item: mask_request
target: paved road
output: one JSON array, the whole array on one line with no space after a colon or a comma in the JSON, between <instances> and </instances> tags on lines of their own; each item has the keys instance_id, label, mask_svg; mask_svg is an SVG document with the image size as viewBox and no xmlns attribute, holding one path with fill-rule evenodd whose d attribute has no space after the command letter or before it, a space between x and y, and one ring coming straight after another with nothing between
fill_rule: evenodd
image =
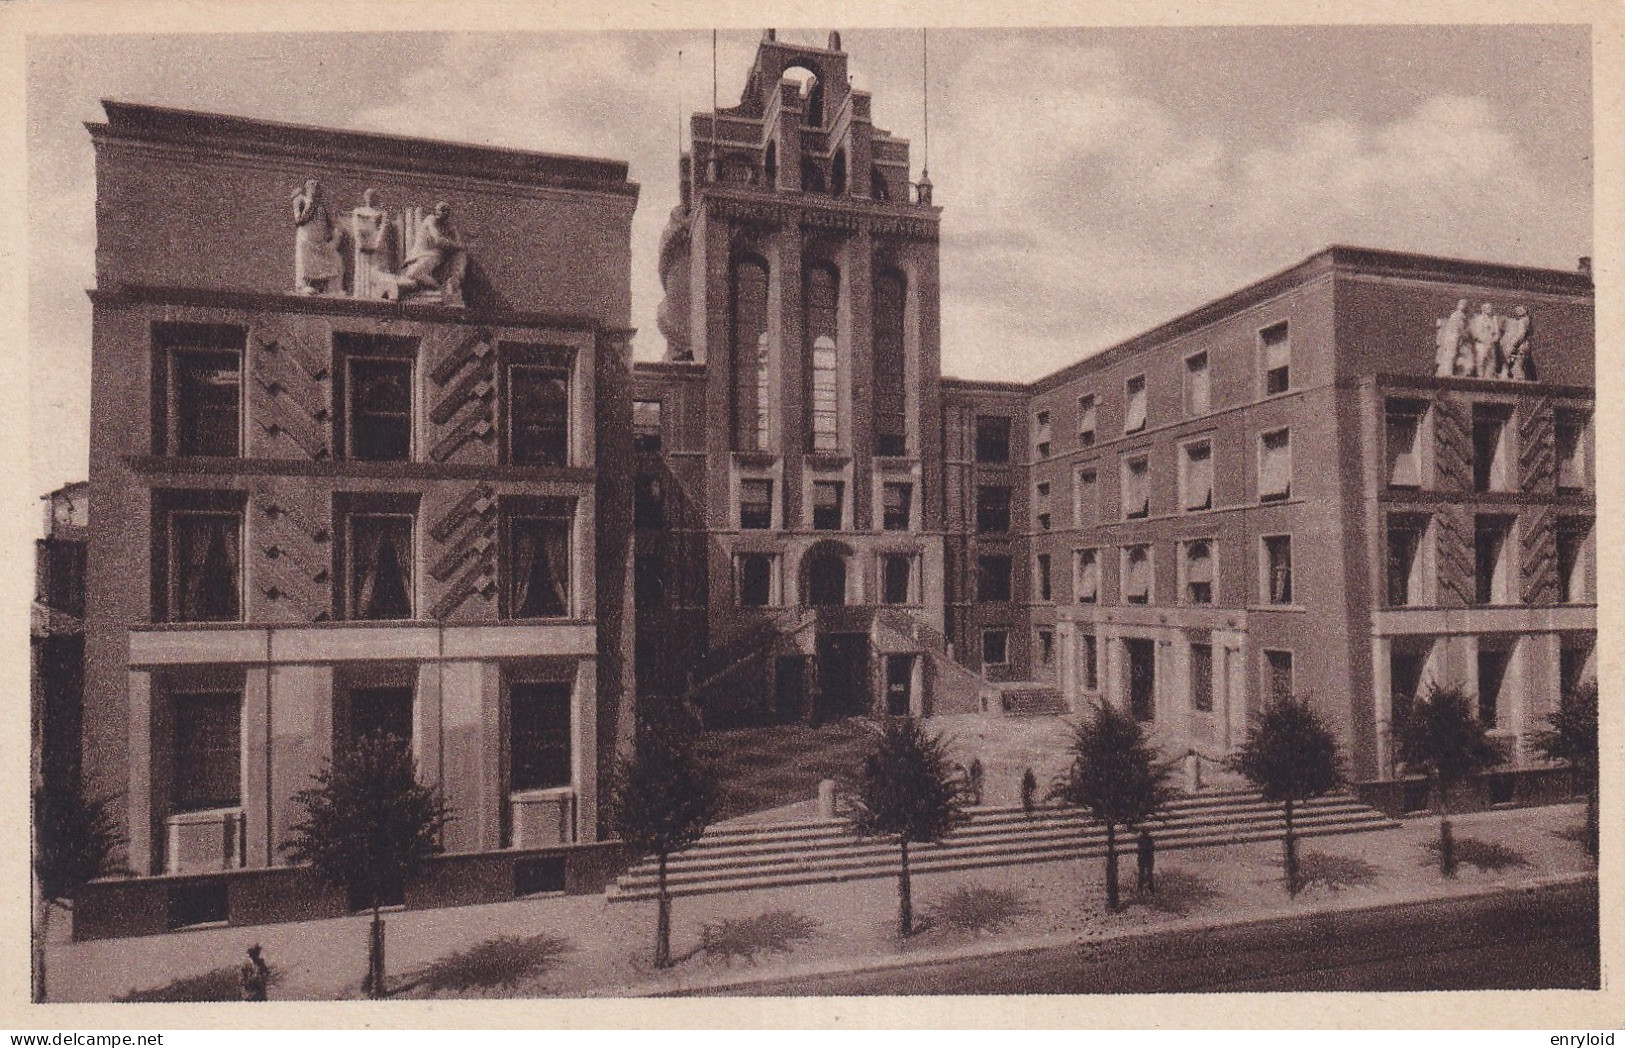
<instances>
[{"instance_id":1,"label":"paved road","mask_svg":"<svg viewBox=\"0 0 1625 1048\"><path fill-rule=\"evenodd\" d=\"M986 994L1258 991L1356 991L1477 989L1598 988L1600 979L1597 888L1594 883L1507 892L1491 896L1406 904L1374 910L1283 919L1195 932L1162 933L1118 942L990 955L981 959L930 963L886 971L767 981L727 992L745 995Z\"/></svg>"}]
</instances>

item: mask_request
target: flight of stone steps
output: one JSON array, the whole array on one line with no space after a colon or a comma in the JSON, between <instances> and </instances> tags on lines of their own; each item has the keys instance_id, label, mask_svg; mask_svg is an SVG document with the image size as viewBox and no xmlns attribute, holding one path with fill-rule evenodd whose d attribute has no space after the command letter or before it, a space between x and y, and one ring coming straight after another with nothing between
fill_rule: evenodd
<instances>
[{"instance_id":1,"label":"flight of stone steps","mask_svg":"<svg viewBox=\"0 0 1625 1048\"><path fill-rule=\"evenodd\" d=\"M1037 682L1016 682L991 685L998 696L1000 711L1007 716L1040 716L1065 714L1070 712L1070 707L1059 690L1053 685Z\"/></svg>"},{"instance_id":2,"label":"flight of stone steps","mask_svg":"<svg viewBox=\"0 0 1625 1048\"><path fill-rule=\"evenodd\" d=\"M668 888L676 896L897 876L899 850L893 842L854 838L839 821L818 820L712 827L695 846L670 858ZM970 809L970 819L940 845L913 845L910 850L910 871L921 873L1104 856L1105 831L1074 809L1042 808L1027 816L1019 807L987 806ZM1231 790L1184 796L1172 803L1153 828L1158 851L1281 839L1285 827L1279 805L1267 804L1251 791ZM1294 827L1301 838L1393 828L1400 824L1344 793L1295 807ZM655 863L651 858L632 867L607 889L610 902L652 899L655 892ZM1132 863L1133 835L1119 832L1119 849Z\"/></svg>"}]
</instances>

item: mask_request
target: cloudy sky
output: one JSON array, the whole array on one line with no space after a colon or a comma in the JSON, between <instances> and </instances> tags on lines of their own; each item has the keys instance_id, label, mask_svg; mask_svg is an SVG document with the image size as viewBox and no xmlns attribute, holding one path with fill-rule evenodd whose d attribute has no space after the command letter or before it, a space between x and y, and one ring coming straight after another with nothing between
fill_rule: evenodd
<instances>
[{"instance_id":1,"label":"cloudy sky","mask_svg":"<svg viewBox=\"0 0 1625 1048\"><path fill-rule=\"evenodd\" d=\"M968 377L1032 379L1336 242L1566 269L1591 251L1591 66L1587 26L933 30L930 45L930 171L942 213L943 356L946 373ZM291 121L626 159L643 190L633 231L633 300L640 358L658 358L656 237L675 201L678 110L708 107L711 94L710 31L680 33L76 36L31 39L27 68L32 480L38 492L85 475L94 236L92 150L82 122L100 119L102 97ZM916 179L923 151L919 31L844 31L856 87L873 92L876 124L913 141ZM721 104L736 102L760 31L722 31L718 42ZM780 29L780 38L822 44L825 30Z\"/></svg>"}]
</instances>

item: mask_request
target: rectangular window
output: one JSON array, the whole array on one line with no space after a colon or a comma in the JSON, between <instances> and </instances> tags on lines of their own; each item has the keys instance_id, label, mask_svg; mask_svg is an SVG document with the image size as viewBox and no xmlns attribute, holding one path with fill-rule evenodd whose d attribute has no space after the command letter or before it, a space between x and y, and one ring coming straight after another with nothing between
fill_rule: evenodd
<instances>
[{"instance_id":1,"label":"rectangular window","mask_svg":"<svg viewBox=\"0 0 1625 1048\"><path fill-rule=\"evenodd\" d=\"M566 682L515 682L509 685L509 756L511 787L514 792L537 789L567 787L572 783L571 754L571 685Z\"/></svg>"},{"instance_id":2,"label":"rectangular window","mask_svg":"<svg viewBox=\"0 0 1625 1048\"><path fill-rule=\"evenodd\" d=\"M1589 518L1575 517L1560 517L1557 524L1556 539L1558 582L1558 598L1560 603L1578 603L1588 601L1590 597L1585 553L1593 524Z\"/></svg>"},{"instance_id":3,"label":"rectangular window","mask_svg":"<svg viewBox=\"0 0 1625 1048\"><path fill-rule=\"evenodd\" d=\"M1259 450L1258 485L1260 501L1278 501L1290 498L1291 488L1292 462L1289 430L1282 429L1261 434Z\"/></svg>"},{"instance_id":4,"label":"rectangular window","mask_svg":"<svg viewBox=\"0 0 1625 1048\"><path fill-rule=\"evenodd\" d=\"M1583 412L1559 410L1555 415L1554 433L1557 462L1557 487L1560 492L1583 491L1587 486L1585 434L1588 420Z\"/></svg>"},{"instance_id":5,"label":"rectangular window","mask_svg":"<svg viewBox=\"0 0 1625 1048\"><path fill-rule=\"evenodd\" d=\"M1079 446L1083 448L1091 447L1095 443L1097 424L1097 403L1095 395L1089 394L1078 398L1079 430Z\"/></svg>"},{"instance_id":6,"label":"rectangular window","mask_svg":"<svg viewBox=\"0 0 1625 1048\"><path fill-rule=\"evenodd\" d=\"M763 530L771 527L773 498L773 481L769 479L746 478L739 481L740 499L740 528L747 530Z\"/></svg>"},{"instance_id":7,"label":"rectangular window","mask_svg":"<svg viewBox=\"0 0 1625 1048\"><path fill-rule=\"evenodd\" d=\"M173 731L173 772L171 794L172 810L178 813L236 807L241 804L241 691L210 691L171 695Z\"/></svg>"},{"instance_id":8,"label":"rectangular window","mask_svg":"<svg viewBox=\"0 0 1625 1048\"><path fill-rule=\"evenodd\" d=\"M639 608L659 608L665 604L665 575L663 561L658 555L648 554L638 554L634 561L634 605Z\"/></svg>"},{"instance_id":9,"label":"rectangular window","mask_svg":"<svg viewBox=\"0 0 1625 1048\"><path fill-rule=\"evenodd\" d=\"M1050 508L1051 485L1046 480L1035 485L1033 501L1036 526L1039 531L1051 531L1052 519Z\"/></svg>"},{"instance_id":10,"label":"rectangular window","mask_svg":"<svg viewBox=\"0 0 1625 1048\"><path fill-rule=\"evenodd\" d=\"M1128 379L1125 386L1125 413L1124 434L1137 432L1145 428L1147 421L1146 381L1144 375L1137 375Z\"/></svg>"},{"instance_id":11,"label":"rectangular window","mask_svg":"<svg viewBox=\"0 0 1625 1048\"><path fill-rule=\"evenodd\" d=\"M1098 603L1100 585L1098 551L1093 549L1077 550L1074 555L1075 593L1076 602L1082 604Z\"/></svg>"},{"instance_id":12,"label":"rectangular window","mask_svg":"<svg viewBox=\"0 0 1625 1048\"><path fill-rule=\"evenodd\" d=\"M412 458L414 377L417 343L416 339L339 333L334 340L340 362L336 396L342 407L338 430L341 457L362 461L406 461Z\"/></svg>"},{"instance_id":13,"label":"rectangular window","mask_svg":"<svg viewBox=\"0 0 1625 1048\"><path fill-rule=\"evenodd\" d=\"M1076 526L1081 527L1092 525L1097 522L1099 510L1098 495L1098 476L1095 468L1087 468L1077 471L1076 478L1074 517Z\"/></svg>"},{"instance_id":14,"label":"rectangular window","mask_svg":"<svg viewBox=\"0 0 1625 1048\"><path fill-rule=\"evenodd\" d=\"M1425 600L1423 590L1424 542L1429 522L1427 515L1409 514L1393 514L1388 517L1387 540L1387 602L1389 606L1400 607L1423 604Z\"/></svg>"},{"instance_id":15,"label":"rectangular window","mask_svg":"<svg viewBox=\"0 0 1625 1048\"><path fill-rule=\"evenodd\" d=\"M1183 546L1184 595L1188 604L1209 604L1213 603L1214 577L1213 543L1205 539L1186 541Z\"/></svg>"},{"instance_id":16,"label":"rectangular window","mask_svg":"<svg viewBox=\"0 0 1625 1048\"><path fill-rule=\"evenodd\" d=\"M1589 641L1578 637L1564 637L1560 645L1559 674L1560 697L1570 695L1592 675L1587 672L1590 665L1593 647Z\"/></svg>"},{"instance_id":17,"label":"rectangular window","mask_svg":"<svg viewBox=\"0 0 1625 1048\"><path fill-rule=\"evenodd\" d=\"M505 384L503 400L507 419L505 450L507 463L515 465L564 466L569 464L569 428L571 355L568 351L549 347L513 346L504 344L502 350ZM658 409L655 418L658 440Z\"/></svg>"},{"instance_id":18,"label":"rectangular window","mask_svg":"<svg viewBox=\"0 0 1625 1048\"><path fill-rule=\"evenodd\" d=\"M154 576L165 584L157 594L156 620L173 622L239 622L243 617L241 548L243 532L243 513L240 501L229 493L166 494L159 502L160 535L154 553L161 559Z\"/></svg>"},{"instance_id":19,"label":"rectangular window","mask_svg":"<svg viewBox=\"0 0 1625 1048\"><path fill-rule=\"evenodd\" d=\"M373 737L392 739L410 749L413 743L414 693L412 686L365 686L350 688L346 697L346 715L348 719L348 742L352 745L364 738Z\"/></svg>"},{"instance_id":20,"label":"rectangular window","mask_svg":"<svg viewBox=\"0 0 1625 1048\"><path fill-rule=\"evenodd\" d=\"M1288 323L1283 321L1259 331L1259 336L1261 348L1265 395L1275 395L1287 392L1290 387L1290 369L1291 353Z\"/></svg>"},{"instance_id":21,"label":"rectangular window","mask_svg":"<svg viewBox=\"0 0 1625 1048\"><path fill-rule=\"evenodd\" d=\"M1208 356L1207 352L1201 352L1185 358L1184 391L1184 405L1185 413L1192 416L1203 415L1209 412L1211 404Z\"/></svg>"},{"instance_id":22,"label":"rectangular window","mask_svg":"<svg viewBox=\"0 0 1625 1048\"><path fill-rule=\"evenodd\" d=\"M882 602L889 605L902 605L916 603L913 597L913 556L908 554L882 554L881 559Z\"/></svg>"},{"instance_id":23,"label":"rectangular window","mask_svg":"<svg viewBox=\"0 0 1625 1048\"><path fill-rule=\"evenodd\" d=\"M1130 604L1147 604L1152 602L1152 574L1151 551L1149 545L1141 544L1123 548L1122 587L1124 602Z\"/></svg>"},{"instance_id":24,"label":"rectangular window","mask_svg":"<svg viewBox=\"0 0 1625 1048\"><path fill-rule=\"evenodd\" d=\"M839 421L838 356L833 340L827 337L819 337L812 350L811 405L811 449L817 453L832 453L840 449Z\"/></svg>"},{"instance_id":25,"label":"rectangular window","mask_svg":"<svg viewBox=\"0 0 1625 1048\"><path fill-rule=\"evenodd\" d=\"M660 400L634 400L633 405L633 438L634 450L638 452L659 452L662 446L662 420L663 406Z\"/></svg>"},{"instance_id":26,"label":"rectangular window","mask_svg":"<svg viewBox=\"0 0 1625 1048\"><path fill-rule=\"evenodd\" d=\"M747 553L736 556L735 561L737 596L739 604L744 607L767 607L775 604L776 559L774 555L762 553Z\"/></svg>"},{"instance_id":27,"label":"rectangular window","mask_svg":"<svg viewBox=\"0 0 1625 1048\"><path fill-rule=\"evenodd\" d=\"M1140 455L1124 459L1122 484L1123 500L1123 514L1126 519L1146 518L1149 514L1149 502L1150 484L1148 455Z\"/></svg>"},{"instance_id":28,"label":"rectangular window","mask_svg":"<svg viewBox=\"0 0 1625 1048\"><path fill-rule=\"evenodd\" d=\"M1201 643L1193 643L1190 647L1190 671L1192 708L1199 712L1213 712L1213 657L1211 644Z\"/></svg>"},{"instance_id":29,"label":"rectangular window","mask_svg":"<svg viewBox=\"0 0 1625 1048\"><path fill-rule=\"evenodd\" d=\"M816 530L841 530L844 520L844 481L815 481L812 485L812 527Z\"/></svg>"},{"instance_id":30,"label":"rectangular window","mask_svg":"<svg viewBox=\"0 0 1625 1048\"><path fill-rule=\"evenodd\" d=\"M1481 604L1504 604L1512 602L1511 584L1512 578L1510 539L1513 518L1496 515L1480 515L1475 518L1475 602Z\"/></svg>"},{"instance_id":31,"label":"rectangular window","mask_svg":"<svg viewBox=\"0 0 1625 1048\"><path fill-rule=\"evenodd\" d=\"M1506 445L1510 418L1510 409L1504 405L1488 404L1473 405L1473 460L1474 490L1481 492L1510 490L1509 450Z\"/></svg>"},{"instance_id":32,"label":"rectangular window","mask_svg":"<svg viewBox=\"0 0 1625 1048\"><path fill-rule=\"evenodd\" d=\"M1204 440L1182 446L1182 468L1180 482L1182 497L1182 507L1187 511L1207 510L1213 508L1213 469L1211 444Z\"/></svg>"},{"instance_id":33,"label":"rectangular window","mask_svg":"<svg viewBox=\"0 0 1625 1048\"><path fill-rule=\"evenodd\" d=\"M663 483L660 477L640 472L635 479L634 515L636 528L647 529L657 529L664 526L664 514Z\"/></svg>"},{"instance_id":34,"label":"rectangular window","mask_svg":"<svg viewBox=\"0 0 1625 1048\"><path fill-rule=\"evenodd\" d=\"M1501 696L1504 686L1511 654L1510 648L1488 647L1481 642L1477 654L1478 685L1477 690L1478 703L1477 716L1480 723L1488 730L1498 727L1498 713L1501 706Z\"/></svg>"},{"instance_id":35,"label":"rectangular window","mask_svg":"<svg viewBox=\"0 0 1625 1048\"><path fill-rule=\"evenodd\" d=\"M1008 636L1007 631L1000 629L982 631L982 662L984 666L1002 666L1008 664Z\"/></svg>"},{"instance_id":36,"label":"rectangular window","mask_svg":"<svg viewBox=\"0 0 1625 1048\"><path fill-rule=\"evenodd\" d=\"M1098 646L1097 637L1092 633L1079 634L1079 667L1080 685L1084 691L1094 692L1099 690L1098 667Z\"/></svg>"},{"instance_id":37,"label":"rectangular window","mask_svg":"<svg viewBox=\"0 0 1625 1048\"><path fill-rule=\"evenodd\" d=\"M1294 697L1293 668L1293 653L1289 651L1275 650L1266 650L1264 654L1266 667L1266 698L1273 700L1289 699Z\"/></svg>"},{"instance_id":38,"label":"rectangular window","mask_svg":"<svg viewBox=\"0 0 1625 1048\"><path fill-rule=\"evenodd\" d=\"M153 331L154 352L155 431L154 449L159 455L235 457L241 454L242 392L242 361L246 338L246 329L225 324L155 324Z\"/></svg>"},{"instance_id":39,"label":"rectangular window","mask_svg":"<svg viewBox=\"0 0 1625 1048\"><path fill-rule=\"evenodd\" d=\"M1010 525L1010 513L1011 489L1007 486L978 486L977 491L976 524L978 533L984 534L1008 532Z\"/></svg>"},{"instance_id":40,"label":"rectangular window","mask_svg":"<svg viewBox=\"0 0 1625 1048\"><path fill-rule=\"evenodd\" d=\"M1035 578L1037 597L1038 602L1049 602L1053 599L1051 580L1051 556L1046 553L1036 554L1035 561Z\"/></svg>"},{"instance_id":41,"label":"rectangular window","mask_svg":"<svg viewBox=\"0 0 1625 1048\"><path fill-rule=\"evenodd\" d=\"M991 416L977 416L975 423L975 458L978 463L991 464L1008 463L1010 456L1011 419L1007 417Z\"/></svg>"},{"instance_id":42,"label":"rectangular window","mask_svg":"<svg viewBox=\"0 0 1625 1048\"><path fill-rule=\"evenodd\" d=\"M1007 602L1011 600L1012 588L1012 558L1007 555L983 555L978 558L977 593L977 601L984 603Z\"/></svg>"},{"instance_id":43,"label":"rectangular window","mask_svg":"<svg viewBox=\"0 0 1625 1048\"><path fill-rule=\"evenodd\" d=\"M1270 536L1263 538L1265 575L1264 588L1268 604L1291 605L1294 600L1292 558L1292 544L1290 536Z\"/></svg>"},{"instance_id":44,"label":"rectangular window","mask_svg":"<svg viewBox=\"0 0 1625 1048\"><path fill-rule=\"evenodd\" d=\"M1422 424L1426 409L1426 404L1410 401L1388 401L1386 415L1386 445L1388 486L1396 488L1418 488L1422 486Z\"/></svg>"},{"instance_id":45,"label":"rectangular window","mask_svg":"<svg viewBox=\"0 0 1625 1048\"><path fill-rule=\"evenodd\" d=\"M1036 653L1038 666L1046 669L1052 667L1054 663L1055 634L1052 629L1042 628L1036 630Z\"/></svg>"},{"instance_id":46,"label":"rectangular window","mask_svg":"<svg viewBox=\"0 0 1625 1048\"><path fill-rule=\"evenodd\" d=\"M882 486L882 526L885 531L907 531L911 528L912 484L901 482L885 482Z\"/></svg>"},{"instance_id":47,"label":"rectangular window","mask_svg":"<svg viewBox=\"0 0 1625 1048\"><path fill-rule=\"evenodd\" d=\"M510 513L507 520L506 618L566 617L570 614L571 604L573 501L566 499L546 499L532 508Z\"/></svg>"},{"instance_id":48,"label":"rectangular window","mask_svg":"<svg viewBox=\"0 0 1625 1048\"><path fill-rule=\"evenodd\" d=\"M1040 459L1049 457L1052 444L1052 428L1050 415L1049 411L1040 411L1034 414L1034 448L1036 457Z\"/></svg>"}]
</instances>

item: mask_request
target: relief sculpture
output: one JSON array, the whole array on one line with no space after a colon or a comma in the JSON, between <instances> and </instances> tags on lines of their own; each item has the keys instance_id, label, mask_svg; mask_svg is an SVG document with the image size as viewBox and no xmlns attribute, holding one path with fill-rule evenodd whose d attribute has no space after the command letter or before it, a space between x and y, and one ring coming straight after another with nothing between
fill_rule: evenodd
<instances>
[{"instance_id":1,"label":"relief sculpture","mask_svg":"<svg viewBox=\"0 0 1625 1048\"><path fill-rule=\"evenodd\" d=\"M1535 371L1532 350L1533 323L1527 307L1519 304L1509 315L1498 314L1492 302L1484 302L1469 316L1467 299L1459 299L1452 314L1436 321L1435 376L1440 377L1469 377L1523 381L1534 381Z\"/></svg>"}]
</instances>

